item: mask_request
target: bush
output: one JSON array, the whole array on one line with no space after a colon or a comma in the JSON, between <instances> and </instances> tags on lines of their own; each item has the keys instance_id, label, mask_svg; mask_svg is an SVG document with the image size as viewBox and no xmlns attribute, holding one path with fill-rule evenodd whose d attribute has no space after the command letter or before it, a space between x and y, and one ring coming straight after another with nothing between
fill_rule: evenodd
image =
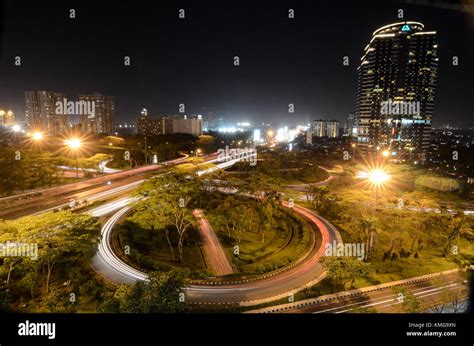
<instances>
[{"instance_id":1,"label":"bush","mask_svg":"<svg viewBox=\"0 0 474 346\"><path fill-rule=\"evenodd\" d=\"M426 176L420 176L415 180L415 184L421 186L429 188L434 190L446 192L451 192L460 189L460 185L455 179L442 177Z\"/></svg>"}]
</instances>

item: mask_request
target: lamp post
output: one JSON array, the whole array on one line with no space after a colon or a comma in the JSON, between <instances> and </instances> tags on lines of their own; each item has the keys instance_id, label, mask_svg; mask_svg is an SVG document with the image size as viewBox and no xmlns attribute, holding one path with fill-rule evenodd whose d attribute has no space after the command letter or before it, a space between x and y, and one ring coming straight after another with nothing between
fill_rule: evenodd
<instances>
[{"instance_id":1,"label":"lamp post","mask_svg":"<svg viewBox=\"0 0 474 346\"><path fill-rule=\"evenodd\" d=\"M44 138L43 133L39 131L34 131L36 132L31 133L31 139L33 142L33 146L35 150L35 152L38 148L40 144Z\"/></svg>"},{"instance_id":2,"label":"lamp post","mask_svg":"<svg viewBox=\"0 0 474 346\"><path fill-rule=\"evenodd\" d=\"M352 145L351 145L353 149L352 162L356 161L355 160L356 146L355 142L354 144L353 142Z\"/></svg>"},{"instance_id":3,"label":"lamp post","mask_svg":"<svg viewBox=\"0 0 474 346\"><path fill-rule=\"evenodd\" d=\"M76 163L76 168L75 166L76 172L76 179L78 179L78 151L80 148L82 144L81 140L77 138L66 139L65 143L68 147L74 154L75 159Z\"/></svg>"},{"instance_id":4,"label":"lamp post","mask_svg":"<svg viewBox=\"0 0 474 346\"><path fill-rule=\"evenodd\" d=\"M375 168L367 172L359 172L356 177L358 178L365 179L372 187L374 191L375 189L375 205L377 204L379 195L378 197L379 190L386 182L390 180L390 175L382 168Z\"/></svg>"},{"instance_id":5,"label":"lamp post","mask_svg":"<svg viewBox=\"0 0 474 346\"><path fill-rule=\"evenodd\" d=\"M384 184L386 182L390 179L390 177L384 170L380 169L375 169L369 172L369 174L368 179L374 188L376 193L375 196L375 204L376 206L378 201L379 195L379 190Z\"/></svg>"},{"instance_id":6,"label":"lamp post","mask_svg":"<svg viewBox=\"0 0 474 346\"><path fill-rule=\"evenodd\" d=\"M32 138L35 142L39 142L43 139L43 135L42 132L38 131L36 131L32 134Z\"/></svg>"}]
</instances>

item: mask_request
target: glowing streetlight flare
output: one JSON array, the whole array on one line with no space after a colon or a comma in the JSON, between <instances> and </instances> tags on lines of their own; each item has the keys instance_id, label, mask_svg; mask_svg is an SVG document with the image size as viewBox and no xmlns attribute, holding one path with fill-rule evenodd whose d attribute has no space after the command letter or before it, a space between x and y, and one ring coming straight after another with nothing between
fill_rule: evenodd
<instances>
[{"instance_id":1,"label":"glowing streetlight flare","mask_svg":"<svg viewBox=\"0 0 474 346\"><path fill-rule=\"evenodd\" d=\"M382 185L390 179L390 175L386 173L383 169L374 169L367 172L363 171L359 172L356 176L356 178L363 179L367 179L372 185L376 186L380 186Z\"/></svg>"},{"instance_id":2,"label":"glowing streetlight flare","mask_svg":"<svg viewBox=\"0 0 474 346\"><path fill-rule=\"evenodd\" d=\"M21 126L17 124L13 125L12 128L13 132L16 132L17 133L21 131Z\"/></svg>"},{"instance_id":3,"label":"glowing streetlight flare","mask_svg":"<svg viewBox=\"0 0 474 346\"><path fill-rule=\"evenodd\" d=\"M388 157L390 154L391 153L387 150L384 150L382 153L382 154L384 157Z\"/></svg>"},{"instance_id":4,"label":"glowing streetlight flare","mask_svg":"<svg viewBox=\"0 0 474 346\"><path fill-rule=\"evenodd\" d=\"M65 144L70 148L73 150L76 150L80 148L81 146L81 142L80 140L76 138L72 138L65 141Z\"/></svg>"},{"instance_id":5,"label":"glowing streetlight flare","mask_svg":"<svg viewBox=\"0 0 474 346\"><path fill-rule=\"evenodd\" d=\"M379 169L375 169L375 170L369 172L368 177L369 181L375 185L381 185L384 183L388 180L389 180L390 176L382 170Z\"/></svg>"},{"instance_id":6,"label":"glowing streetlight flare","mask_svg":"<svg viewBox=\"0 0 474 346\"><path fill-rule=\"evenodd\" d=\"M41 132L37 131L33 133L32 136L33 140L37 141L41 141L43 138L43 134Z\"/></svg>"}]
</instances>

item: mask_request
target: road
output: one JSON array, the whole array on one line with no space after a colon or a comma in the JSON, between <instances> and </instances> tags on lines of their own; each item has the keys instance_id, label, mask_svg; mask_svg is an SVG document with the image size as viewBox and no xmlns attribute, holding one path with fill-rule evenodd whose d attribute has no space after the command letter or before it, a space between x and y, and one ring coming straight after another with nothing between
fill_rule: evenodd
<instances>
[{"instance_id":1,"label":"road","mask_svg":"<svg viewBox=\"0 0 474 346\"><path fill-rule=\"evenodd\" d=\"M142 281L147 280L147 275L125 263L117 256L112 248L112 230L115 225L130 209L130 207L125 207L113 215L104 225L102 229L102 238L99 246L98 251L92 260L92 267L106 279L115 284L133 284L140 280Z\"/></svg>"},{"instance_id":2,"label":"road","mask_svg":"<svg viewBox=\"0 0 474 346\"><path fill-rule=\"evenodd\" d=\"M199 231L201 239L201 249L208 269L218 276L222 276L234 273L234 271L229 259L224 250L217 236L209 222L206 219L203 214L203 210L196 209L193 213L199 224Z\"/></svg>"},{"instance_id":3,"label":"road","mask_svg":"<svg viewBox=\"0 0 474 346\"><path fill-rule=\"evenodd\" d=\"M334 179L335 176L331 173L337 172L335 173L341 173L341 171L337 170L331 170L322 166L318 166L320 168L328 173L328 177L324 180L318 182L312 183L306 183L284 186L287 188L291 190L302 192L307 191L310 186L326 186L330 181Z\"/></svg>"},{"instance_id":4,"label":"road","mask_svg":"<svg viewBox=\"0 0 474 346\"><path fill-rule=\"evenodd\" d=\"M460 276L458 271L451 271L448 273L441 273L435 278L431 275L403 280L403 283L386 283L387 287L373 286L364 288L364 290L354 290L337 293L306 300L292 304L287 304L279 305L257 310L249 311L249 313L347 313L357 309L374 309L380 313L396 313L403 312L403 302L404 296L400 296L400 293L394 290L396 288L403 288L406 292L410 292L420 303L420 310L425 311L430 309L434 306L441 304L448 294L452 297L462 300L468 298L468 288Z\"/></svg>"},{"instance_id":5,"label":"road","mask_svg":"<svg viewBox=\"0 0 474 346\"><path fill-rule=\"evenodd\" d=\"M15 219L24 216L37 214L68 206L71 200L82 201L87 200L89 204L97 201L110 199L132 191L144 181L144 175L150 172L158 171L166 166L179 164L184 162L188 157L184 157L155 165L147 166L95 178L62 186L34 192L39 196L32 197L32 192L0 199L0 218L5 219ZM216 155L209 155L205 160L213 160Z\"/></svg>"},{"instance_id":6,"label":"road","mask_svg":"<svg viewBox=\"0 0 474 346\"><path fill-rule=\"evenodd\" d=\"M336 229L324 219L307 209L299 206L294 206L294 211L309 222L316 236L315 246L299 264L276 275L245 282L193 284L189 285L186 289L186 298L189 302L201 304L237 304L244 305L267 300L272 300L279 297L284 297L314 283L323 277L323 269L319 261L324 252L324 245L334 240L341 241L341 237ZM125 283L129 284L141 280L146 280L147 275L125 263L116 255L110 245L111 234L115 224L128 212L129 206L120 210L109 219L102 229L102 240L97 254L94 258L92 265L103 277L116 284ZM283 205L288 207L287 202Z\"/></svg>"}]
</instances>

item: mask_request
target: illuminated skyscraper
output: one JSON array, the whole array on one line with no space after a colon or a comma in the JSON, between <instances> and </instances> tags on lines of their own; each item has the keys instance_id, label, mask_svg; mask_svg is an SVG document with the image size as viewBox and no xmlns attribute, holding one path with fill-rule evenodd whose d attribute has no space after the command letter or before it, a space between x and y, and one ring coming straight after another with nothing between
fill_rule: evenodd
<instances>
[{"instance_id":1,"label":"illuminated skyscraper","mask_svg":"<svg viewBox=\"0 0 474 346\"><path fill-rule=\"evenodd\" d=\"M109 134L114 132L115 108L115 96L105 96L98 92L88 95L81 95L80 100L92 103L93 102L95 106L95 111L94 115L88 115L88 121L87 125L85 129L90 132L101 133Z\"/></svg>"},{"instance_id":2,"label":"illuminated skyscraper","mask_svg":"<svg viewBox=\"0 0 474 346\"><path fill-rule=\"evenodd\" d=\"M418 157L422 160L426 160L426 152L429 147L429 137L433 113L438 61L437 52L436 31L424 31L424 24L417 22L402 22L387 25L376 30L370 42L365 48L358 71L359 77L355 122L357 138L360 150L365 154L385 148L397 153L407 152L411 150L414 157Z\"/></svg>"},{"instance_id":3,"label":"illuminated skyscraper","mask_svg":"<svg viewBox=\"0 0 474 346\"><path fill-rule=\"evenodd\" d=\"M65 95L61 93L45 91L25 91L26 118L26 122L31 129L39 129L53 133L59 133L65 131L67 128L67 118L66 114L56 114L56 102L62 102L65 97Z\"/></svg>"}]
</instances>

